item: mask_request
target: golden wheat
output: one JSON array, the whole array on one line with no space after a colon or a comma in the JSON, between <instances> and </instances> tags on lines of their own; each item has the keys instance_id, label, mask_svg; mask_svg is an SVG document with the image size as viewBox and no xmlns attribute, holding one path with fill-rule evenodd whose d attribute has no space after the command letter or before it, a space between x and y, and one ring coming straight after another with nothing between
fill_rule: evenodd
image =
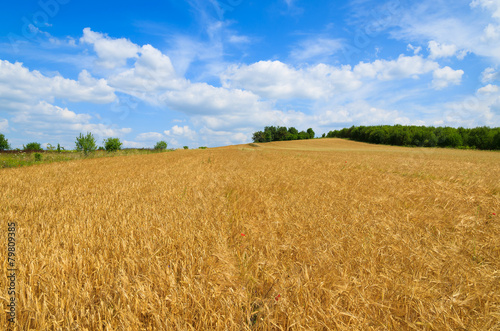
<instances>
[{"instance_id":1,"label":"golden wheat","mask_svg":"<svg viewBox=\"0 0 500 331\"><path fill-rule=\"evenodd\" d=\"M481 330L500 329L500 220L497 215L500 211L500 153L489 152L378 146L333 139L232 146L213 149L64 162L0 171L0 216L4 227L0 240L7 245L7 222L17 222L17 330L217 330L376 329ZM8 298L6 276L0 280L0 297L5 312ZM5 248L1 255L5 275L8 267ZM0 323L7 326L7 314L1 314Z\"/></svg>"}]
</instances>

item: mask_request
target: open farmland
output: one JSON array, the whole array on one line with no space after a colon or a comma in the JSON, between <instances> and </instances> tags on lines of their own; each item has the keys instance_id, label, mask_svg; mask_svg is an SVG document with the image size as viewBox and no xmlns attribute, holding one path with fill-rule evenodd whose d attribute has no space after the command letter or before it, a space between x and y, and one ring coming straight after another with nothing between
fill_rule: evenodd
<instances>
[{"instance_id":1,"label":"open farmland","mask_svg":"<svg viewBox=\"0 0 500 331\"><path fill-rule=\"evenodd\" d=\"M484 330L500 328L500 153L494 152L380 146L335 139L314 140L242 145L203 150L181 150L169 153L80 160L0 170L0 215L4 229L1 240L7 245L7 222L17 222L17 320L20 330L128 330L175 329L184 330L375 329ZM5 311L8 296L6 277L1 277L0 294ZM7 259L2 249L2 261L6 275ZM0 323L5 326L7 315L2 313Z\"/></svg>"}]
</instances>

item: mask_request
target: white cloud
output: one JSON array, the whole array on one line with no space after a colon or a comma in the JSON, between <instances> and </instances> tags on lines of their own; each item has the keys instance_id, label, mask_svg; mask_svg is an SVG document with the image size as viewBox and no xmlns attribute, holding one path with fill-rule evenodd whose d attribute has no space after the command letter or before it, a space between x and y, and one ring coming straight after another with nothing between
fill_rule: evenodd
<instances>
[{"instance_id":1,"label":"white cloud","mask_svg":"<svg viewBox=\"0 0 500 331\"><path fill-rule=\"evenodd\" d=\"M249 43L250 41L250 40L247 36L243 36L232 34L228 39L228 40L230 43L241 44Z\"/></svg>"},{"instance_id":2,"label":"white cloud","mask_svg":"<svg viewBox=\"0 0 500 331\"><path fill-rule=\"evenodd\" d=\"M495 70L494 68L490 67L488 67L482 72L481 76L481 80L483 83L487 83L492 82L498 80L500 80L500 73Z\"/></svg>"},{"instance_id":3,"label":"white cloud","mask_svg":"<svg viewBox=\"0 0 500 331\"><path fill-rule=\"evenodd\" d=\"M500 19L500 1L496 0L473 0L470 4L471 8L481 7L491 12L492 17L495 18Z\"/></svg>"},{"instance_id":4,"label":"white cloud","mask_svg":"<svg viewBox=\"0 0 500 331\"><path fill-rule=\"evenodd\" d=\"M401 6L399 15L386 27L391 29L389 33L398 40L409 40L421 42L429 42L430 57L436 58L455 55L458 59L462 59L468 52L479 56L489 58L497 63L500 62L499 12L498 0L487 0L471 1L470 8L463 2L455 2L445 3L432 0L424 0Z\"/></svg>"},{"instance_id":5,"label":"white cloud","mask_svg":"<svg viewBox=\"0 0 500 331\"><path fill-rule=\"evenodd\" d=\"M139 47L127 39L123 38L117 39L111 38L104 34L92 31L89 27L83 30L83 35L80 40L81 43L85 43L93 45L94 49L97 54L98 58L97 64L105 68L110 69L126 65L127 59L137 57L137 53L139 52Z\"/></svg>"},{"instance_id":6,"label":"white cloud","mask_svg":"<svg viewBox=\"0 0 500 331\"><path fill-rule=\"evenodd\" d=\"M138 135L137 134L136 140L141 141L158 141L162 139L164 139L164 137L161 133L153 132L149 132L145 133L142 133Z\"/></svg>"},{"instance_id":7,"label":"white cloud","mask_svg":"<svg viewBox=\"0 0 500 331\"><path fill-rule=\"evenodd\" d=\"M414 56L408 56L400 55L397 60L377 60L371 63L367 63L361 62L354 67L353 71L357 76L361 77L376 78L380 80L390 80L410 78L417 79L420 75L428 73L439 68L439 63L425 59L421 56L416 55Z\"/></svg>"},{"instance_id":8,"label":"white cloud","mask_svg":"<svg viewBox=\"0 0 500 331\"><path fill-rule=\"evenodd\" d=\"M194 140L196 137L196 132L190 129L189 126L182 126L182 127L175 125L169 130L164 131L164 134L169 137L178 137L176 138L182 137L186 138L190 140Z\"/></svg>"},{"instance_id":9,"label":"white cloud","mask_svg":"<svg viewBox=\"0 0 500 331\"><path fill-rule=\"evenodd\" d=\"M433 40L428 42L428 48L430 53L429 58L434 59L445 57L450 57L456 54L458 49L456 45L441 44Z\"/></svg>"},{"instance_id":10,"label":"white cloud","mask_svg":"<svg viewBox=\"0 0 500 331\"><path fill-rule=\"evenodd\" d=\"M478 88L477 93L483 95L488 95L498 93L500 90L500 89L498 86L490 84L487 85L479 89Z\"/></svg>"},{"instance_id":11,"label":"white cloud","mask_svg":"<svg viewBox=\"0 0 500 331\"><path fill-rule=\"evenodd\" d=\"M0 119L0 131L8 131L9 125L9 121L6 119Z\"/></svg>"},{"instance_id":12,"label":"white cloud","mask_svg":"<svg viewBox=\"0 0 500 331\"><path fill-rule=\"evenodd\" d=\"M153 146L149 146L143 142L139 142L124 140L123 143L123 147L128 148L150 148Z\"/></svg>"},{"instance_id":13,"label":"white cloud","mask_svg":"<svg viewBox=\"0 0 500 331\"><path fill-rule=\"evenodd\" d=\"M451 84L456 85L460 85L461 81L464 71L462 70L454 70L447 66L445 67L434 70L432 83L434 88L438 90L446 87Z\"/></svg>"},{"instance_id":14,"label":"white cloud","mask_svg":"<svg viewBox=\"0 0 500 331\"><path fill-rule=\"evenodd\" d=\"M422 49L422 47L420 46L416 47L410 44L408 44L407 47L408 50L412 50L414 54L415 55L419 54Z\"/></svg>"},{"instance_id":15,"label":"white cloud","mask_svg":"<svg viewBox=\"0 0 500 331\"><path fill-rule=\"evenodd\" d=\"M12 119L13 123L30 130L36 130L43 133L50 132L53 134L72 134L80 132L91 132L96 135L104 137L117 136L119 137L131 132L131 128L118 128L112 125L89 123L92 118L89 114L78 114L66 108L62 108L43 101L33 106L25 106L17 111Z\"/></svg>"},{"instance_id":16,"label":"white cloud","mask_svg":"<svg viewBox=\"0 0 500 331\"><path fill-rule=\"evenodd\" d=\"M34 102L43 99L51 101L55 98L60 98L75 102L109 103L115 100L114 89L107 85L106 80L93 78L85 69L79 75L78 81L64 78L62 76L46 77L36 70L31 71L18 62L13 64L8 61L0 60L0 99L19 103Z\"/></svg>"},{"instance_id":17,"label":"white cloud","mask_svg":"<svg viewBox=\"0 0 500 331\"><path fill-rule=\"evenodd\" d=\"M168 106L174 109L188 114L195 115L211 114L212 115L224 113L239 113L243 112L247 113L252 110L255 110L261 107L258 96L248 91L244 91L237 89L229 89L221 87L217 87L204 83L194 83L182 90L174 91L167 91L160 96L160 100Z\"/></svg>"},{"instance_id":18,"label":"white cloud","mask_svg":"<svg viewBox=\"0 0 500 331\"><path fill-rule=\"evenodd\" d=\"M475 127L485 125L496 127L500 126L500 86L490 84L478 89L474 95L465 96L462 100L455 102L451 102L445 105L446 111L444 115L445 120L449 125L460 126Z\"/></svg>"},{"instance_id":19,"label":"white cloud","mask_svg":"<svg viewBox=\"0 0 500 331\"><path fill-rule=\"evenodd\" d=\"M232 66L220 76L224 86L230 88L243 88L251 91L261 96L274 99L288 99L293 98L316 99L324 98L343 91L349 90L353 90L360 87L361 83L352 72L350 66L343 66L339 68L323 64L320 64L302 69L296 69L285 64L279 61L261 61L250 65Z\"/></svg>"},{"instance_id":20,"label":"white cloud","mask_svg":"<svg viewBox=\"0 0 500 331\"><path fill-rule=\"evenodd\" d=\"M342 41L339 39L332 39L328 38L318 37L319 38L309 39L304 41L294 48L290 54L291 58L296 61L300 61L317 60L324 61L342 49Z\"/></svg>"},{"instance_id":21,"label":"white cloud","mask_svg":"<svg viewBox=\"0 0 500 331\"><path fill-rule=\"evenodd\" d=\"M162 90L179 89L186 87L188 85L188 81L182 78L177 75L169 57L165 55L150 45L143 45L140 49L138 58L135 63L133 68L121 72L110 77L109 80L110 85L123 92L151 101L153 96L147 94L155 93Z\"/></svg>"}]
</instances>

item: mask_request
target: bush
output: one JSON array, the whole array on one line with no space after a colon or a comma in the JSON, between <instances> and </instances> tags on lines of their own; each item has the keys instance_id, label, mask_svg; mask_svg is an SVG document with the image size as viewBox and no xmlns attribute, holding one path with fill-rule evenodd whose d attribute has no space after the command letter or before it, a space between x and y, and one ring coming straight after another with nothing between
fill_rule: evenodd
<instances>
[{"instance_id":1,"label":"bush","mask_svg":"<svg viewBox=\"0 0 500 331\"><path fill-rule=\"evenodd\" d=\"M188 146L184 146L182 147L186 150L190 148Z\"/></svg>"},{"instance_id":2,"label":"bush","mask_svg":"<svg viewBox=\"0 0 500 331\"><path fill-rule=\"evenodd\" d=\"M158 141L154 147L155 150L166 150L167 148L167 143L164 141L159 141L159 143Z\"/></svg>"},{"instance_id":3,"label":"bush","mask_svg":"<svg viewBox=\"0 0 500 331\"><path fill-rule=\"evenodd\" d=\"M207 149L207 147L205 146L200 146L199 149Z\"/></svg>"},{"instance_id":4,"label":"bush","mask_svg":"<svg viewBox=\"0 0 500 331\"><path fill-rule=\"evenodd\" d=\"M41 144L36 142L30 142L32 143L28 143L25 147L23 144L23 149L27 151L41 151L42 149Z\"/></svg>"},{"instance_id":5,"label":"bush","mask_svg":"<svg viewBox=\"0 0 500 331\"><path fill-rule=\"evenodd\" d=\"M105 151L105 148L101 146L99 146L97 150L100 151Z\"/></svg>"},{"instance_id":6,"label":"bush","mask_svg":"<svg viewBox=\"0 0 500 331\"><path fill-rule=\"evenodd\" d=\"M94 152L97 148L94 136L93 136L89 131L85 137L81 132L79 136L79 137L76 138L76 150L79 151L83 152L85 156L92 152Z\"/></svg>"},{"instance_id":7,"label":"bush","mask_svg":"<svg viewBox=\"0 0 500 331\"><path fill-rule=\"evenodd\" d=\"M38 162L42 160L42 154L39 153L35 153L34 156L36 162Z\"/></svg>"},{"instance_id":8,"label":"bush","mask_svg":"<svg viewBox=\"0 0 500 331\"><path fill-rule=\"evenodd\" d=\"M0 134L0 151L5 150L6 150L10 149L10 145L9 145L8 141L3 134Z\"/></svg>"},{"instance_id":9,"label":"bush","mask_svg":"<svg viewBox=\"0 0 500 331\"><path fill-rule=\"evenodd\" d=\"M111 138L111 137L104 140L104 146L106 150L106 151L111 152L116 151L121 149L122 144L119 139L120 138Z\"/></svg>"},{"instance_id":10,"label":"bush","mask_svg":"<svg viewBox=\"0 0 500 331\"><path fill-rule=\"evenodd\" d=\"M62 149L63 151L64 149L64 148L60 146L60 145L58 142L57 148L57 152L60 153Z\"/></svg>"}]
</instances>

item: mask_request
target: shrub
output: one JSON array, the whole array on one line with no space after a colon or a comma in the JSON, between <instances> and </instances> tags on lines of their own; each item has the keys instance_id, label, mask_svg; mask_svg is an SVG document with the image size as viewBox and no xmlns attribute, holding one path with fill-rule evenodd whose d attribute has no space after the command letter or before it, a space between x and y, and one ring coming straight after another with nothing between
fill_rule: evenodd
<instances>
[{"instance_id":1,"label":"shrub","mask_svg":"<svg viewBox=\"0 0 500 331\"><path fill-rule=\"evenodd\" d=\"M32 143L28 143L25 147L23 144L23 149L29 151L38 151L42 150L41 144L36 142L30 142Z\"/></svg>"},{"instance_id":2,"label":"shrub","mask_svg":"<svg viewBox=\"0 0 500 331\"><path fill-rule=\"evenodd\" d=\"M64 148L63 146L62 148L58 142L57 149L58 154L59 153L63 150L64 150Z\"/></svg>"},{"instance_id":3,"label":"shrub","mask_svg":"<svg viewBox=\"0 0 500 331\"><path fill-rule=\"evenodd\" d=\"M42 160L42 154L39 153L35 153L34 156L36 162L38 162Z\"/></svg>"},{"instance_id":4,"label":"shrub","mask_svg":"<svg viewBox=\"0 0 500 331\"><path fill-rule=\"evenodd\" d=\"M106 151L111 152L116 151L121 149L122 144L119 139L120 138L106 138L108 139L104 140L104 146L106 150Z\"/></svg>"},{"instance_id":5,"label":"shrub","mask_svg":"<svg viewBox=\"0 0 500 331\"><path fill-rule=\"evenodd\" d=\"M205 146L200 146L199 149L207 149L207 147Z\"/></svg>"},{"instance_id":6,"label":"shrub","mask_svg":"<svg viewBox=\"0 0 500 331\"><path fill-rule=\"evenodd\" d=\"M84 153L84 155L88 155L90 152L94 152L97 148L94 136L93 136L89 131L85 137L81 132L79 136L79 137L76 138L76 150Z\"/></svg>"},{"instance_id":7,"label":"shrub","mask_svg":"<svg viewBox=\"0 0 500 331\"><path fill-rule=\"evenodd\" d=\"M184 146L182 147L186 150L190 148L188 146Z\"/></svg>"},{"instance_id":8,"label":"shrub","mask_svg":"<svg viewBox=\"0 0 500 331\"><path fill-rule=\"evenodd\" d=\"M155 150L166 150L167 148L167 143L164 141L159 141L159 143L158 141L154 147Z\"/></svg>"},{"instance_id":9,"label":"shrub","mask_svg":"<svg viewBox=\"0 0 500 331\"><path fill-rule=\"evenodd\" d=\"M105 148L101 146L99 146L97 150L100 151L105 151Z\"/></svg>"},{"instance_id":10,"label":"shrub","mask_svg":"<svg viewBox=\"0 0 500 331\"><path fill-rule=\"evenodd\" d=\"M0 151L5 150L6 150L10 149L10 145L9 145L8 141L3 134L0 134Z\"/></svg>"}]
</instances>

